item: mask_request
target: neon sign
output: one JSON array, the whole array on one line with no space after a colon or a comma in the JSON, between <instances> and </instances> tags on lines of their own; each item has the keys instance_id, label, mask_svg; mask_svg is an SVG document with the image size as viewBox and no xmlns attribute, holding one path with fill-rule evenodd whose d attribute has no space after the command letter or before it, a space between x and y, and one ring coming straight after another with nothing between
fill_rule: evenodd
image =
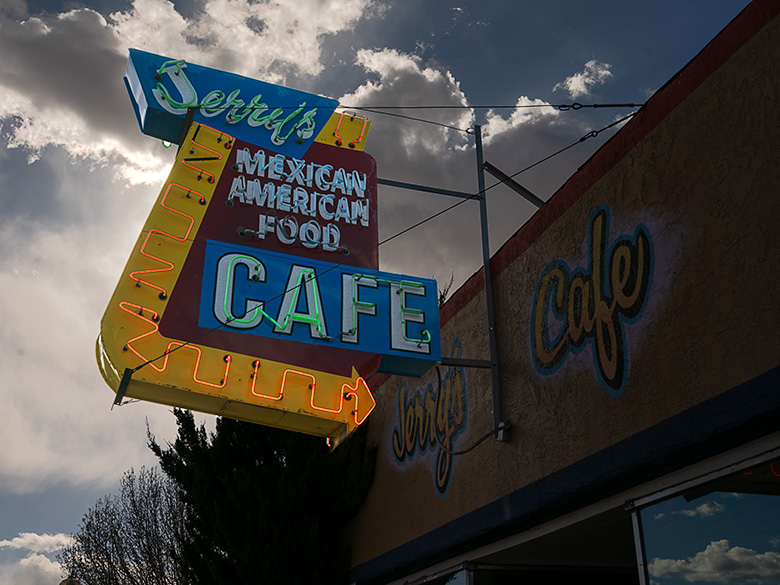
<instances>
[{"instance_id":1,"label":"neon sign","mask_svg":"<svg viewBox=\"0 0 780 585\"><path fill-rule=\"evenodd\" d=\"M118 396L143 399L327 437L334 446L363 423L376 404L365 379L377 371L418 377L441 359L436 281L378 271L377 181L375 160L362 150L370 122L357 114L333 113L336 101L131 49L125 80L142 132L181 144L172 170L150 214L102 320L96 351L101 374Z\"/></svg>"},{"instance_id":2,"label":"neon sign","mask_svg":"<svg viewBox=\"0 0 780 585\"><path fill-rule=\"evenodd\" d=\"M199 313L199 326L204 329L219 327L283 344L309 344L331 349L358 350L382 355L381 372L419 377L441 359L438 331L438 297L435 281L339 265L209 240L206 245Z\"/></svg>"},{"instance_id":3,"label":"neon sign","mask_svg":"<svg viewBox=\"0 0 780 585\"><path fill-rule=\"evenodd\" d=\"M179 336L166 334L165 325L187 319L187 314L175 301L175 292L188 258L201 243L199 237L211 209L225 209L224 200L214 195L229 157L216 155L233 152L235 138L212 128L194 124L143 229L101 322L101 329L96 348L99 368L108 385L117 392L126 368L135 369L124 396L208 412L327 437L335 444L347 437L372 411L376 404L364 379L354 367L344 370L310 368L284 359L274 359L263 352L254 353L252 344L226 349L208 337L209 330L200 330L198 335ZM291 350L288 346L277 354L282 357ZM353 361L362 367L360 358Z\"/></svg>"},{"instance_id":4,"label":"neon sign","mask_svg":"<svg viewBox=\"0 0 780 585\"><path fill-rule=\"evenodd\" d=\"M130 53L125 80L141 130L145 133L173 143L179 143L188 110L194 108L194 121L207 124L251 143L295 157L302 156L319 133L321 126L330 119L337 105L335 100L193 64L130 48Z\"/></svg>"},{"instance_id":5,"label":"neon sign","mask_svg":"<svg viewBox=\"0 0 780 585\"><path fill-rule=\"evenodd\" d=\"M194 339L205 333L200 318L204 278L215 278L216 263L204 271L208 240L224 244L228 253L247 249L250 256L259 249L334 264L343 264L365 274L378 268L378 251L376 161L367 153L316 143L312 144L304 159L294 159L234 139L199 229L168 301L170 318L162 318L159 330L169 338ZM209 326L218 328L209 334L209 343L226 351L240 351L302 368L350 376L353 367L365 378L374 373L382 362L389 363L389 359L367 350L359 343L302 344L288 336L275 340L227 326L215 319ZM333 337L339 320L328 315L326 324L329 336ZM236 306L232 313L240 321L252 318L242 314L244 309ZM323 234L332 234L318 238L311 222L319 222ZM246 267L238 263L232 268L244 278ZM325 217L319 211L320 201L334 201L321 206ZM238 191L242 181L248 186L245 192ZM250 187L256 179L261 189ZM340 205L348 214L337 214ZM334 281L332 285L341 289L341 284Z\"/></svg>"}]
</instances>

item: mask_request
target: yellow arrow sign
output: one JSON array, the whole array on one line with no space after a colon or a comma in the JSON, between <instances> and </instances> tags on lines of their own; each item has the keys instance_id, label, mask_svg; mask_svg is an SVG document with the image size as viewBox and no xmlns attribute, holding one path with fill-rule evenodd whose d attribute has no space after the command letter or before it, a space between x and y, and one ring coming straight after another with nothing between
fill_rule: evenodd
<instances>
[{"instance_id":1,"label":"yellow arrow sign","mask_svg":"<svg viewBox=\"0 0 780 585\"><path fill-rule=\"evenodd\" d=\"M326 437L335 446L357 428L374 408L375 402L365 382L353 368L351 377L316 371L208 346L208 338L187 340L166 338L159 332L159 323L165 313L168 298L175 285L212 198L216 183L225 166L233 138L210 127L193 124L137 242L102 320L97 346L98 364L103 377L116 393L122 386L124 396L176 406Z\"/></svg>"}]
</instances>

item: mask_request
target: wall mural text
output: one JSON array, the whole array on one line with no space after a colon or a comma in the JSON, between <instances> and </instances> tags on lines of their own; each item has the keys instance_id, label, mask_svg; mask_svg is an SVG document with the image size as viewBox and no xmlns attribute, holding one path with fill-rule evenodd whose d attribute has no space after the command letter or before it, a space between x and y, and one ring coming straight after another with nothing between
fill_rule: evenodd
<instances>
[{"instance_id":1,"label":"wall mural text","mask_svg":"<svg viewBox=\"0 0 780 585\"><path fill-rule=\"evenodd\" d=\"M620 396L625 388L626 372L625 324L638 319L645 305L651 279L653 259L651 239L645 226L640 224L632 236L620 236L608 247L610 211L608 206L602 204L591 217L589 239L589 267L571 270L563 260L554 260L544 270L535 291L531 319L531 344L534 363L539 372L546 375L556 371L570 351L576 353L582 350L586 344L591 343L599 381L606 392L614 396Z\"/></svg>"},{"instance_id":2,"label":"wall mural text","mask_svg":"<svg viewBox=\"0 0 780 585\"><path fill-rule=\"evenodd\" d=\"M464 368L451 367L442 371L441 386L436 382L410 392L405 381L401 383L398 394L398 419L392 434L392 449L397 463L402 464L428 452L436 453L434 473L434 480L437 495L441 498L446 497L451 481L453 469L453 456L446 451L454 451L457 440L467 426L467 398ZM462 342L456 338L452 348L451 357L462 357Z\"/></svg>"}]
</instances>

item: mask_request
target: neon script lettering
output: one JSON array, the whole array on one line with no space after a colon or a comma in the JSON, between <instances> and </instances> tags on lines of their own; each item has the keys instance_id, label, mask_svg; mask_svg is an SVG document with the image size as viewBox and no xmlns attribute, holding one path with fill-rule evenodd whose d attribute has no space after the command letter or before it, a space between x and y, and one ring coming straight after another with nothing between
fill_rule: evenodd
<instances>
[{"instance_id":1,"label":"neon script lettering","mask_svg":"<svg viewBox=\"0 0 780 585\"><path fill-rule=\"evenodd\" d=\"M263 126L272 131L271 140L275 145L281 145L295 132L300 140L306 140L312 136L316 125L315 120L317 109L313 108L305 112L306 102L301 103L290 113L286 113L284 108L276 108L270 111L261 94L254 96L248 104L240 97L240 88L228 94L218 89L210 91L200 102L196 90L184 71L187 65L184 59L164 62L157 72L157 86L152 92L159 105L167 111L176 115L182 115L190 108L198 108L203 116L210 117L225 114L225 121L229 124L236 124L245 119L250 128ZM174 98L163 83L164 75L172 83L180 97ZM301 118L293 122L301 114Z\"/></svg>"},{"instance_id":2,"label":"neon script lettering","mask_svg":"<svg viewBox=\"0 0 780 585\"><path fill-rule=\"evenodd\" d=\"M412 459L418 454L424 454L429 448L436 453L434 478L437 494L441 499L446 496L450 484L453 468L453 455L445 450L454 451L456 440L465 428L467 421L467 404L465 374L462 368L449 368L443 376L440 388L435 388L433 384L428 384L424 391L418 389L411 397L405 381L401 383L398 395L398 421L392 433L392 449L398 464ZM462 346L460 340L456 339L453 348L453 354L462 355Z\"/></svg>"},{"instance_id":3,"label":"neon script lettering","mask_svg":"<svg viewBox=\"0 0 780 585\"><path fill-rule=\"evenodd\" d=\"M651 241L645 226L639 225L633 237L621 237L607 250L609 215L608 207L602 206L592 216L590 224L589 270L578 268L571 272L565 262L556 260L546 267L539 281L533 301L531 334L532 350L535 365L543 375L554 372L570 350L579 352L586 342L593 342L593 353L600 381L609 395L618 396L623 393L626 376L626 355L624 333L624 324L638 317L644 307L651 277L652 257Z\"/></svg>"}]
</instances>

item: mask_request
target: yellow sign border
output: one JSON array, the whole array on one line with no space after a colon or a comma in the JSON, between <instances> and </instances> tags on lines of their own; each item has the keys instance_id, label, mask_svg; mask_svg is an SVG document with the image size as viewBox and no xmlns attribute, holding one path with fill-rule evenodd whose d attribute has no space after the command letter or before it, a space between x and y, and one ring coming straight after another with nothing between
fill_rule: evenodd
<instances>
[{"instance_id":1,"label":"yellow sign border","mask_svg":"<svg viewBox=\"0 0 780 585\"><path fill-rule=\"evenodd\" d=\"M133 371L124 396L326 437L334 447L351 434L374 408L375 402L365 382L353 368L352 377L339 376L237 353L227 353L194 340L170 339L159 333L158 325L209 205L218 204L213 199L216 184L225 167L233 141L232 137L204 125L192 124L178 153L173 168L154 205L127 263L102 320L96 350L99 369L112 391L117 392L127 367Z\"/></svg>"}]
</instances>

